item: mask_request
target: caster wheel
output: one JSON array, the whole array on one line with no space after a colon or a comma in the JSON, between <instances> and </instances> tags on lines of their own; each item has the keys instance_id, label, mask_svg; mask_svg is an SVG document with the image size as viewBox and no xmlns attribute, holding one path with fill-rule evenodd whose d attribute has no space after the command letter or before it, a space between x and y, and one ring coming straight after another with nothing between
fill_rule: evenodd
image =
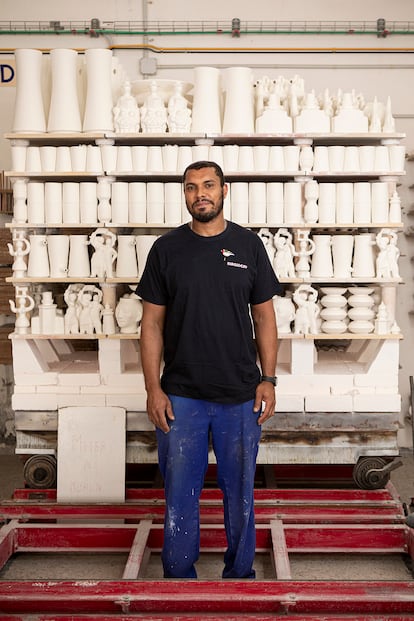
<instances>
[{"instance_id":1,"label":"caster wheel","mask_svg":"<svg viewBox=\"0 0 414 621\"><path fill-rule=\"evenodd\" d=\"M25 462L23 470L23 476L28 487L36 489L48 489L56 487L57 470L57 466L55 457L48 455L33 455Z\"/></svg>"},{"instance_id":2,"label":"caster wheel","mask_svg":"<svg viewBox=\"0 0 414 621\"><path fill-rule=\"evenodd\" d=\"M388 482L390 478L389 472L382 472L382 469L386 466L387 462L386 460L380 457L368 457L359 459L353 470L353 479L358 486L363 489L379 489L384 487Z\"/></svg>"}]
</instances>

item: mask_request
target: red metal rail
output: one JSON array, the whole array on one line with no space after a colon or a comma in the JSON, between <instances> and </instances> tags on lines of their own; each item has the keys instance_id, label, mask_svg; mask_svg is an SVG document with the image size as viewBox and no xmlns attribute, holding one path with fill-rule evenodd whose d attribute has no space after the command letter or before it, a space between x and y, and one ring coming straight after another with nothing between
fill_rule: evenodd
<instances>
[{"instance_id":1,"label":"red metal rail","mask_svg":"<svg viewBox=\"0 0 414 621\"><path fill-rule=\"evenodd\" d=\"M414 560L414 533L405 523L404 511L393 487L389 485L386 490L256 490L257 524L257 551L270 554L274 567L274 579L253 581L151 580L142 578L150 553L160 551L163 538L163 503L161 490L134 490L129 492L126 503L98 505L64 505L52 500L53 492L43 492L44 500L28 499L30 491L18 491L14 501L0 504L0 515L4 525L0 529L0 571L15 553L52 552L117 552L128 553L122 580L13 580L0 580L0 621L22 620L47 621L134 619L188 621L205 618L216 619L258 619L266 621L282 615L285 621L294 620L366 621L375 619L401 621L414 618L414 581L298 581L292 579L289 555L295 553L331 553L393 555L404 555ZM222 524L221 494L216 490L204 490L201 507L201 552L222 552L227 545ZM79 519L95 519L95 524L80 523ZM62 518L70 518L68 523L59 523ZM304 515L312 517L310 521L302 519ZM108 522L116 516L118 523Z\"/></svg>"}]
</instances>

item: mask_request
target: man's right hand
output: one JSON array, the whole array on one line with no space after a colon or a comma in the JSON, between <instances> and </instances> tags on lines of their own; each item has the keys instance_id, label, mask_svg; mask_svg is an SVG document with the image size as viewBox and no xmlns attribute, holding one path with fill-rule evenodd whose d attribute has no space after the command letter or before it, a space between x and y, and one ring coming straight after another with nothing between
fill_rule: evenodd
<instances>
[{"instance_id":1,"label":"man's right hand","mask_svg":"<svg viewBox=\"0 0 414 621\"><path fill-rule=\"evenodd\" d=\"M167 395L160 388L159 390L148 392L147 399L147 411L149 419L154 425L165 433L169 433L170 429L168 422L174 420L174 416L171 403Z\"/></svg>"}]
</instances>

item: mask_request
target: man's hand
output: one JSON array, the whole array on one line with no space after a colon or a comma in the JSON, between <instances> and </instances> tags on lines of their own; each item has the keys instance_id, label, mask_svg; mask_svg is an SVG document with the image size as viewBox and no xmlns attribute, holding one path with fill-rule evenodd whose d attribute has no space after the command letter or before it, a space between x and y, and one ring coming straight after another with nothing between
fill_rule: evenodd
<instances>
[{"instance_id":1,"label":"man's hand","mask_svg":"<svg viewBox=\"0 0 414 621\"><path fill-rule=\"evenodd\" d=\"M154 391L148 392L147 399L147 411L149 419L154 425L165 433L168 433L170 430L168 422L170 420L174 420L174 416L171 403L167 395L160 389Z\"/></svg>"},{"instance_id":2,"label":"man's hand","mask_svg":"<svg viewBox=\"0 0 414 621\"><path fill-rule=\"evenodd\" d=\"M254 412L260 412L262 408L262 403L264 403L264 408L262 413L258 419L258 424L261 425L275 414L276 397L275 396L275 387L269 382L264 381L264 382L259 383L256 389L256 393L254 407Z\"/></svg>"}]
</instances>

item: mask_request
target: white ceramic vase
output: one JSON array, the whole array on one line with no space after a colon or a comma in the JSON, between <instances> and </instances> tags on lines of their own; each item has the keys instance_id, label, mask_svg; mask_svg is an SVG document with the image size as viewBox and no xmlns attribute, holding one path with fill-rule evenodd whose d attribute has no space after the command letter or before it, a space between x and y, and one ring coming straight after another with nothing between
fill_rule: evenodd
<instances>
[{"instance_id":1,"label":"white ceramic vase","mask_svg":"<svg viewBox=\"0 0 414 621\"><path fill-rule=\"evenodd\" d=\"M13 132L19 133L46 132L46 121L42 90L42 52L34 49L16 49L15 53L16 67L16 95L14 109L14 118L12 126Z\"/></svg>"},{"instance_id":2,"label":"white ceramic vase","mask_svg":"<svg viewBox=\"0 0 414 621\"><path fill-rule=\"evenodd\" d=\"M48 132L80 132L82 128L78 95L78 55L76 51L71 49L63 49L57 48L51 50L50 55L52 83L51 95L47 129Z\"/></svg>"},{"instance_id":3,"label":"white ceramic vase","mask_svg":"<svg viewBox=\"0 0 414 621\"><path fill-rule=\"evenodd\" d=\"M254 103L253 82L252 70L248 67L235 66L226 69L224 81L225 99L223 125L223 133L234 134L252 134L255 130Z\"/></svg>"},{"instance_id":4,"label":"white ceramic vase","mask_svg":"<svg viewBox=\"0 0 414 621\"><path fill-rule=\"evenodd\" d=\"M88 250L88 236L84 234L79 235L70 235L69 242L68 278L86 278L90 276L90 264Z\"/></svg>"},{"instance_id":5,"label":"white ceramic vase","mask_svg":"<svg viewBox=\"0 0 414 621\"><path fill-rule=\"evenodd\" d=\"M27 275L32 278L35 277L49 277L50 270L47 246L47 235L36 235L34 234L29 236L30 250L28 261Z\"/></svg>"},{"instance_id":6,"label":"white ceramic vase","mask_svg":"<svg viewBox=\"0 0 414 621\"><path fill-rule=\"evenodd\" d=\"M116 277L121 278L123 277L128 278L136 278L138 275L136 252L135 246L136 242L134 235L118 235L118 244L117 251L118 253L116 267Z\"/></svg>"},{"instance_id":7,"label":"white ceramic vase","mask_svg":"<svg viewBox=\"0 0 414 621\"><path fill-rule=\"evenodd\" d=\"M85 111L83 122L83 132L106 131L113 131L113 117L112 110L113 106L112 95L112 51L108 49L91 48L86 50L85 55L87 81Z\"/></svg>"},{"instance_id":8,"label":"white ceramic vase","mask_svg":"<svg viewBox=\"0 0 414 621\"><path fill-rule=\"evenodd\" d=\"M47 245L50 269L50 277L57 278L63 278L67 277L69 256L69 235L61 234L58 235L52 234L47 236Z\"/></svg>"},{"instance_id":9,"label":"white ceramic vase","mask_svg":"<svg viewBox=\"0 0 414 621\"><path fill-rule=\"evenodd\" d=\"M315 244L315 250L312 256L310 275L314 278L333 278L333 263L331 247L332 240L330 235L320 234L322 235L314 235L312 238Z\"/></svg>"},{"instance_id":10,"label":"white ceramic vase","mask_svg":"<svg viewBox=\"0 0 414 621\"><path fill-rule=\"evenodd\" d=\"M347 279L351 277L352 273L352 263L354 239L353 235L343 234L345 235L333 235L332 240L333 273L334 278L342 278Z\"/></svg>"},{"instance_id":11,"label":"white ceramic vase","mask_svg":"<svg viewBox=\"0 0 414 621\"><path fill-rule=\"evenodd\" d=\"M221 133L222 128L221 115L221 110L220 73L219 69L212 67L195 67L194 72L193 105L192 110L192 120L191 131L194 133L200 132L205 133Z\"/></svg>"}]
</instances>

